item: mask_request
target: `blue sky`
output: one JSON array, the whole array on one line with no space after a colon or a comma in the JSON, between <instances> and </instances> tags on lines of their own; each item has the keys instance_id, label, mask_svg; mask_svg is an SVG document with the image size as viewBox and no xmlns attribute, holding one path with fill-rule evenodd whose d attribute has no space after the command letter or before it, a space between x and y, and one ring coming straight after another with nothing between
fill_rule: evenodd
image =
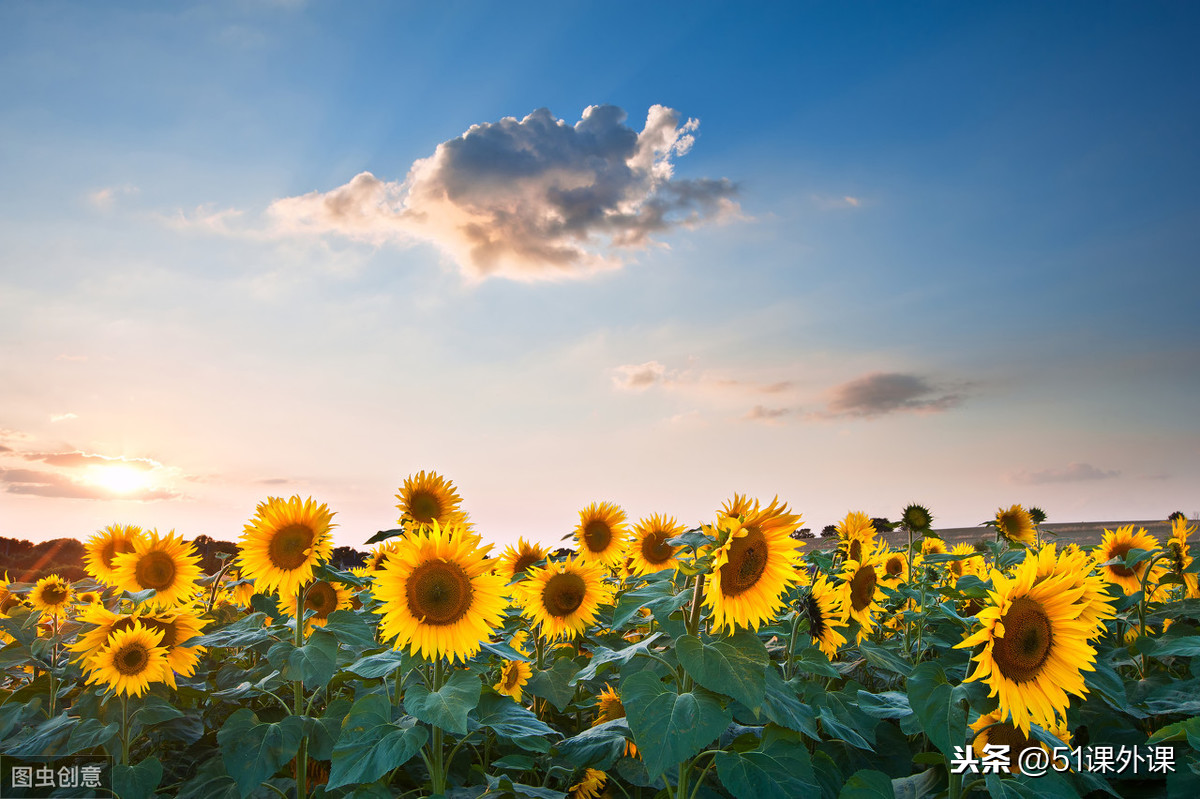
<instances>
[{"instance_id":1,"label":"blue sky","mask_svg":"<svg viewBox=\"0 0 1200 799\"><path fill-rule=\"evenodd\" d=\"M1199 509L1200 433L1196 420L1198 199L1197 11L1182 4L861 5L360 3L92 4L9 2L0 8L0 536L85 536L114 521L233 539L265 495L311 494L338 511L340 541L353 545L394 522L393 493L407 474L432 468L454 480L480 530L493 541L558 540L590 501L617 501L633 519L658 511L698 524L734 492L785 499L817 528L855 510L894 517L908 501L924 501L945 525L973 525L1013 502L1041 504L1054 520L1158 518Z\"/></svg>"}]
</instances>

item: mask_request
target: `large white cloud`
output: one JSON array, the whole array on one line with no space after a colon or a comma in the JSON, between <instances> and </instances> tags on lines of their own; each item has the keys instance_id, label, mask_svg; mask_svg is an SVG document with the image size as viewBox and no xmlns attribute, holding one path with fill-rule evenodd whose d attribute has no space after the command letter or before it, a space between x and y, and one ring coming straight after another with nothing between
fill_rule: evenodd
<instances>
[{"instance_id":1,"label":"large white cloud","mask_svg":"<svg viewBox=\"0 0 1200 799\"><path fill-rule=\"evenodd\" d=\"M335 233L375 243L416 238L432 242L449 255L470 278L498 275L518 279L548 279L581 275L622 264L622 251L649 246L655 233L737 214L736 185L725 179L675 179L673 160L691 150L698 122L661 105L652 106L640 133L625 125L626 113L616 106L589 106L573 126L540 108L519 121L513 117L473 126L461 136L438 145L433 155L413 163L404 182L385 180L365 171L338 188L275 200L268 210L281 232Z\"/></svg>"}]
</instances>

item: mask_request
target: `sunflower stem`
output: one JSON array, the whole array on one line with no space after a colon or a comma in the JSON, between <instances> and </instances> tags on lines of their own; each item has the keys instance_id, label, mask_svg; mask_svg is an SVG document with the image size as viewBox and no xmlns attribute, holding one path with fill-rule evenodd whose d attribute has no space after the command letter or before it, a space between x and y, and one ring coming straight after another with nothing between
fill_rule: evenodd
<instances>
[{"instance_id":1,"label":"sunflower stem","mask_svg":"<svg viewBox=\"0 0 1200 799\"><path fill-rule=\"evenodd\" d=\"M687 629L690 635L698 636L699 632L701 605L705 579L705 575L702 571L696 577L694 584L692 603L689 615Z\"/></svg>"},{"instance_id":2,"label":"sunflower stem","mask_svg":"<svg viewBox=\"0 0 1200 799\"><path fill-rule=\"evenodd\" d=\"M307 735L303 735L301 739L295 762L296 766L296 777L297 799L304 799L307 795ZM302 584L297 591L294 645L298 649L304 645L304 610L305 588ZM302 680L293 680L293 715L302 717L304 710L304 692Z\"/></svg>"},{"instance_id":3,"label":"sunflower stem","mask_svg":"<svg viewBox=\"0 0 1200 799\"><path fill-rule=\"evenodd\" d=\"M128 695L122 692L121 697L122 714L121 735L122 751L121 760L121 765L128 765L129 759L128 715L127 707L128 701Z\"/></svg>"},{"instance_id":4,"label":"sunflower stem","mask_svg":"<svg viewBox=\"0 0 1200 799\"><path fill-rule=\"evenodd\" d=\"M431 778L433 793L437 795L444 794L446 786L446 778L443 745L443 731L438 725L432 725L432 750L433 768L431 772ZM440 690L443 685L443 671L441 657L433 661L433 692Z\"/></svg>"},{"instance_id":5,"label":"sunflower stem","mask_svg":"<svg viewBox=\"0 0 1200 799\"><path fill-rule=\"evenodd\" d=\"M49 711L49 718L54 718L56 710L56 697L57 689L55 675L55 670L57 666L58 654L58 616L55 612L52 617L53 631L53 642L50 666L48 670L50 692L48 705Z\"/></svg>"},{"instance_id":6,"label":"sunflower stem","mask_svg":"<svg viewBox=\"0 0 1200 799\"><path fill-rule=\"evenodd\" d=\"M801 615L798 611L794 611L795 615L789 640L788 650L786 656L784 673L785 681L791 679L793 670L793 661Z\"/></svg>"},{"instance_id":7,"label":"sunflower stem","mask_svg":"<svg viewBox=\"0 0 1200 799\"><path fill-rule=\"evenodd\" d=\"M906 525L906 529L908 541L906 553L908 580L909 585L905 587L911 588L911 584L913 572L912 564L913 534L913 530L910 525ZM912 658L911 634L912 628L912 622L911 617L906 617L905 626L905 652Z\"/></svg>"}]
</instances>

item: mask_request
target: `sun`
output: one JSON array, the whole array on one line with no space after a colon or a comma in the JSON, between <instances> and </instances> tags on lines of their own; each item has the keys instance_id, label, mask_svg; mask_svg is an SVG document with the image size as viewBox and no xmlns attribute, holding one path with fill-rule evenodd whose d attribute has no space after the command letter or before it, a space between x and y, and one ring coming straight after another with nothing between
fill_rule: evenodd
<instances>
[{"instance_id":1,"label":"sun","mask_svg":"<svg viewBox=\"0 0 1200 799\"><path fill-rule=\"evenodd\" d=\"M133 493L147 487L150 479L145 470L127 464L106 464L91 467L90 481L112 493L121 495Z\"/></svg>"}]
</instances>

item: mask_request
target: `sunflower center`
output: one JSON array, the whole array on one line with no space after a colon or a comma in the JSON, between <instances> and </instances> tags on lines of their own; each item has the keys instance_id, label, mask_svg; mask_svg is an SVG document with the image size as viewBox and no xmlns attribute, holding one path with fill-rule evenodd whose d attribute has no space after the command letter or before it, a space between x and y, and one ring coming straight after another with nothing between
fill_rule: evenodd
<instances>
[{"instance_id":1,"label":"sunflower center","mask_svg":"<svg viewBox=\"0 0 1200 799\"><path fill-rule=\"evenodd\" d=\"M140 643L130 643L121 648L113 659L113 665L120 674L128 676L141 674L145 669L149 660L149 654L146 648Z\"/></svg>"},{"instance_id":2,"label":"sunflower center","mask_svg":"<svg viewBox=\"0 0 1200 799\"><path fill-rule=\"evenodd\" d=\"M586 592L586 583L580 575L572 573L560 573L552 576L547 582L542 592L543 604L549 614L558 618L566 617L574 612L582 605Z\"/></svg>"},{"instance_id":3,"label":"sunflower center","mask_svg":"<svg viewBox=\"0 0 1200 799\"><path fill-rule=\"evenodd\" d=\"M113 566L113 559L117 549L115 540L111 539L103 544L100 553L101 561L105 567L111 569Z\"/></svg>"},{"instance_id":4,"label":"sunflower center","mask_svg":"<svg viewBox=\"0 0 1200 799\"><path fill-rule=\"evenodd\" d=\"M147 553L138 560L135 571L136 579L143 589L153 589L159 592L170 588L175 584L176 568L174 560L169 554L159 551L152 551Z\"/></svg>"},{"instance_id":5,"label":"sunflower center","mask_svg":"<svg viewBox=\"0 0 1200 799\"><path fill-rule=\"evenodd\" d=\"M9 594L5 591L0 599L0 613L6 613L14 607L20 604L20 600L15 596Z\"/></svg>"},{"instance_id":6,"label":"sunflower center","mask_svg":"<svg viewBox=\"0 0 1200 799\"><path fill-rule=\"evenodd\" d=\"M827 625L816 597L809 594L803 601L803 610L809 621L809 631L811 636L814 640L818 640L825 634Z\"/></svg>"},{"instance_id":7,"label":"sunflower center","mask_svg":"<svg viewBox=\"0 0 1200 799\"><path fill-rule=\"evenodd\" d=\"M510 690L516 688L520 680L520 674L519 667L514 663L506 668L505 672L504 687Z\"/></svg>"},{"instance_id":8,"label":"sunflower center","mask_svg":"<svg viewBox=\"0 0 1200 799\"><path fill-rule=\"evenodd\" d=\"M442 560L434 560L423 563L414 569L406 584L406 593L408 608L411 614L423 623L440 626L453 624L466 615L472 604L473 591L469 577L463 569L455 563Z\"/></svg>"},{"instance_id":9,"label":"sunflower center","mask_svg":"<svg viewBox=\"0 0 1200 799\"><path fill-rule=\"evenodd\" d=\"M964 575L964 561L954 561L950 563L950 569L956 576L960 577Z\"/></svg>"},{"instance_id":10,"label":"sunflower center","mask_svg":"<svg viewBox=\"0 0 1200 799\"><path fill-rule=\"evenodd\" d=\"M877 577L874 568L870 566L862 566L855 573L850 581L850 594L852 608L856 611L860 611L869 606L874 598L877 581Z\"/></svg>"},{"instance_id":11,"label":"sunflower center","mask_svg":"<svg viewBox=\"0 0 1200 799\"><path fill-rule=\"evenodd\" d=\"M1007 721L988 728L986 734L988 744L1001 745L1008 747L1010 762L1015 764L1020 762L1020 754L1028 749L1035 748L1037 744ZM1010 771L1017 770L1010 767Z\"/></svg>"},{"instance_id":12,"label":"sunflower center","mask_svg":"<svg viewBox=\"0 0 1200 799\"><path fill-rule=\"evenodd\" d=\"M602 552L607 549L612 540L612 531L608 524L602 520L597 519L588 522L584 527L583 538L586 545L593 552Z\"/></svg>"},{"instance_id":13,"label":"sunflower center","mask_svg":"<svg viewBox=\"0 0 1200 799\"><path fill-rule=\"evenodd\" d=\"M860 540L856 539L851 539L849 543L849 559L855 561L861 561L862 553L862 544Z\"/></svg>"},{"instance_id":14,"label":"sunflower center","mask_svg":"<svg viewBox=\"0 0 1200 799\"><path fill-rule=\"evenodd\" d=\"M317 618L324 619L328 617L336 607L337 601L336 590L326 581L318 581L307 589L305 597L305 609L315 611Z\"/></svg>"},{"instance_id":15,"label":"sunflower center","mask_svg":"<svg viewBox=\"0 0 1200 799\"><path fill-rule=\"evenodd\" d=\"M768 544L761 530L750 528L746 535L733 539L730 545L727 563L720 567L722 593L729 596L736 596L755 586L765 570L768 557Z\"/></svg>"},{"instance_id":16,"label":"sunflower center","mask_svg":"<svg viewBox=\"0 0 1200 799\"><path fill-rule=\"evenodd\" d=\"M435 519L439 519L442 513L442 508L438 497L431 493L419 491L414 493L409 504L409 511L415 522L423 524L431 524Z\"/></svg>"},{"instance_id":17,"label":"sunflower center","mask_svg":"<svg viewBox=\"0 0 1200 799\"><path fill-rule=\"evenodd\" d=\"M68 598L67 590L59 584L48 584L43 588L42 595L42 602L48 605L58 605L63 603Z\"/></svg>"},{"instance_id":18,"label":"sunflower center","mask_svg":"<svg viewBox=\"0 0 1200 799\"><path fill-rule=\"evenodd\" d=\"M885 568L886 574L889 576L897 576L902 574L904 566L903 558L896 556L892 556L886 561Z\"/></svg>"},{"instance_id":19,"label":"sunflower center","mask_svg":"<svg viewBox=\"0 0 1200 799\"><path fill-rule=\"evenodd\" d=\"M1133 547L1131 542L1122 542L1114 545L1109 552L1109 559L1123 559ZM1122 564L1117 564L1108 567L1113 573L1121 577L1135 577L1136 571Z\"/></svg>"},{"instance_id":20,"label":"sunflower center","mask_svg":"<svg viewBox=\"0 0 1200 799\"><path fill-rule=\"evenodd\" d=\"M176 642L177 638L177 630L174 621L165 621L153 618L143 618L141 620L145 628L160 631L164 634L159 645L165 648L173 647Z\"/></svg>"},{"instance_id":21,"label":"sunflower center","mask_svg":"<svg viewBox=\"0 0 1200 799\"><path fill-rule=\"evenodd\" d=\"M641 547L643 558L652 565L665 564L675 555L675 548L666 543L668 535L665 531L656 531L644 536Z\"/></svg>"},{"instance_id":22,"label":"sunflower center","mask_svg":"<svg viewBox=\"0 0 1200 799\"><path fill-rule=\"evenodd\" d=\"M1049 619L1040 603L1025 596L1013 601L1009 610L999 619L1005 630L1004 637L994 639L992 656L1003 677L1021 683L1037 678L1050 654L1053 641L1052 627Z\"/></svg>"},{"instance_id":23,"label":"sunflower center","mask_svg":"<svg viewBox=\"0 0 1200 799\"><path fill-rule=\"evenodd\" d=\"M513 575L524 573L535 563L542 559L537 552L526 552L517 558L513 566Z\"/></svg>"},{"instance_id":24,"label":"sunflower center","mask_svg":"<svg viewBox=\"0 0 1200 799\"><path fill-rule=\"evenodd\" d=\"M292 571L298 569L306 562L315 538L313 530L306 524L291 524L277 531L271 538L268 548L268 557L274 567L285 571Z\"/></svg>"}]
</instances>

